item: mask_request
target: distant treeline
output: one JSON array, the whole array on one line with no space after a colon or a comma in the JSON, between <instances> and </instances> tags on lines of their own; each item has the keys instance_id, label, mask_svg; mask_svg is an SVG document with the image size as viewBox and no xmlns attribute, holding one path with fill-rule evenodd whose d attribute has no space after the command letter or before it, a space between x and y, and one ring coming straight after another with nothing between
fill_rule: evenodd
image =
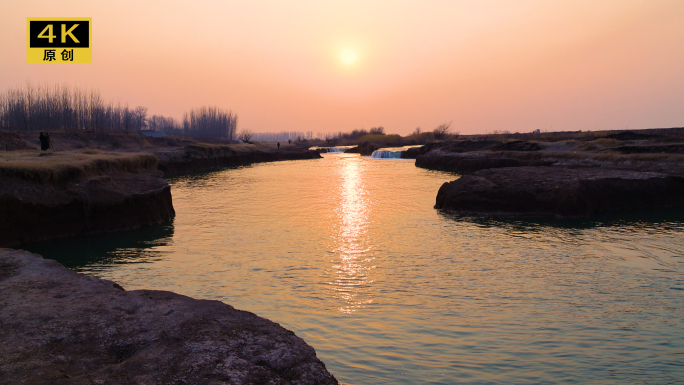
<instances>
[{"instance_id":1,"label":"distant treeline","mask_svg":"<svg viewBox=\"0 0 684 385\"><path fill-rule=\"evenodd\" d=\"M345 133L343 132L339 132L336 134L329 134L325 139L346 139L350 140L357 139L364 136L369 135L385 135L384 127L380 126L378 127L374 127L369 130L363 129L356 129L350 132Z\"/></svg>"},{"instance_id":2,"label":"distant treeline","mask_svg":"<svg viewBox=\"0 0 684 385\"><path fill-rule=\"evenodd\" d=\"M215 107L200 107L185 113L181 123L172 118L156 115L148 117L147 108L142 106L131 108L127 105L104 101L98 91L58 85L53 86L45 85L33 86L29 83L25 87L10 89L0 94L0 128L21 131L81 130L86 131L109 130L152 130L166 132L167 134L234 139L237 133L237 114Z\"/></svg>"},{"instance_id":3,"label":"distant treeline","mask_svg":"<svg viewBox=\"0 0 684 385\"><path fill-rule=\"evenodd\" d=\"M215 107L200 107L184 113L182 130L183 134L198 137L226 138L233 139L237 137L237 115L225 110Z\"/></svg>"},{"instance_id":4,"label":"distant treeline","mask_svg":"<svg viewBox=\"0 0 684 385\"><path fill-rule=\"evenodd\" d=\"M322 133L315 133L312 131L301 132L297 131L284 131L280 132L254 133L252 135L252 140L257 141L263 142L272 141L277 141L300 140L305 139L324 138L326 134Z\"/></svg>"},{"instance_id":5,"label":"distant treeline","mask_svg":"<svg viewBox=\"0 0 684 385\"><path fill-rule=\"evenodd\" d=\"M384 128L382 127L374 127L369 130L363 129L356 129L350 132L327 133L308 131L304 132L296 131L268 132L264 133L252 133L252 140L265 142L266 141L280 141L310 139L323 139L327 140L344 139L356 139L363 136L369 135L385 135Z\"/></svg>"},{"instance_id":6,"label":"distant treeline","mask_svg":"<svg viewBox=\"0 0 684 385\"><path fill-rule=\"evenodd\" d=\"M147 108L143 107L130 108L119 104L105 103L102 99L99 92L94 90L87 90L65 86L50 86L46 85L34 86L28 84L23 88L9 89L0 95L0 126L14 130L32 130L45 131L57 129L74 130L139 130L144 128L147 114Z\"/></svg>"}]
</instances>

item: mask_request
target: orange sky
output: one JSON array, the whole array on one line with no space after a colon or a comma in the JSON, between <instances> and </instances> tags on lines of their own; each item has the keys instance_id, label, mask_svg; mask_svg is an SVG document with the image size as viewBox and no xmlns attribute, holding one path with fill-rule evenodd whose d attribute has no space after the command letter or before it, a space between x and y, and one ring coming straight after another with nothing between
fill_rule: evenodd
<instances>
[{"instance_id":1,"label":"orange sky","mask_svg":"<svg viewBox=\"0 0 684 385\"><path fill-rule=\"evenodd\" d=\"M325 132L384 126L389 133L407 134L419 126L424 130L452 120L454 129L464 134L503 130L524 132L534 130L588 130L684 126L684 1L645 0L585 1L319 1L54 1L4 0L0 6L0 89L32 83L61 83L98 88L105 99L149 107L149 112L180 118L185 110L202 105L217 105L239 113L239 126L261 132L289 130ZM26 17L93 17L93 64L26 64Z\"/></svg>"}]
</instances>

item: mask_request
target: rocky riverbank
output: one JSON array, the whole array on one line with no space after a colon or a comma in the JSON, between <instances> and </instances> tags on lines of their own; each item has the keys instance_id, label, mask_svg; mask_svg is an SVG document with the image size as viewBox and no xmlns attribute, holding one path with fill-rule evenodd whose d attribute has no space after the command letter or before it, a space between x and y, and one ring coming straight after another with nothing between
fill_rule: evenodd
<instances>
[{"instance_id":1,"label":"rocky riverbank","mask_svg":"<svg viewBox=\"0 0 684 385\"><path fill-rule=\"evenodd\" d=\"M437 195L435 208L447 211L471 214L504 214L549 215L568 217L586 217L599 213L609 211L677 207L684 207L684 177L656 173L602 169L574 169L559 167L517 167L482 170L442 185Z\"/></svg>"},{"instance_id":2,"label":"rocky riverbank","mask_svg":"<svg viewBox=\"0 0 684 385\"><path fill-rule=\"evenodd\" d=\"M0 343L0 382L18 384L254 384L338 384L316 355L314 349L293 333L275 323L217 301L198 300L166 291L140 290L126 291L116 283L82 275L65 268L58 263L24 251L0 249Z\"/></svg>"},{"instance_id":3,"label":"rocky riverbank","mask_svg":"<svg viewBox=\"0 0 684 385\"><path fill-rule=\"evenodd\" d=\"M12 155L1 160L0 169L0 246L15 246L36 241L85 234L92 234L138 228L171 220L175 216L170 188L161 171L157 170L156 156L148 153L123 154L86 151L42 154L31 152Z\"/></svg>"},{"instance_id":4,"label":"rocky riverbank","mask_svg":"<svg viewBox=\"0 0 684 385\"><path fill-rule=\"evenodd\" d=\"M356 146L348 149L343 152L348 153L357 153L363 156L370 156L376 150L382 147L381 145L367 142L364 142Z\"/></svg>"},{"instance_id":5,"label":"rocky riverbank","mask_svg":"<svg viewBox=\"0 0 684 385\"><path fill-rule=\"evenodd\" d=\"M403 157L415 157L417 167L454 172L462 175L459 179L444 184L438 192L435 208L450 211L472 214L498 214L574 216L583 217L606 211L676 207L684 207L684 157L682 153L684 138L680 129L658 131L657 135L628 132L608 134L598 137L589 135L570 140L540 141L505 140L455 140L431 144L404 152Z\"/></svg>"},{"instance_id":6,"label":"rocky riverbank","mask_svg":"<svg viewBox=\"0 0 684 385\"><path fill-rule=\"evenodd\" d=\"M470 174L485 169L511 167L536 166L551 166L555 161L541 159L537 160L533 159L519 159L503 156L494 156L478 153L455 154L436 150L423 155L417 155L415 165L418 167L435 170L452 172L460 174Z\"/></svg>"},{"instance_id":7,"label":"rocky riverbank","mask_svg":"<svg viewBox=\"0 0 684 385\"><path fill-rule=\"evenodd\" d=\"M222 167L236 166L254 163L290 160L321 159L320 153L302 146L292 145L282 145L279 150L274 144L259 143L255 144L225 144L221 145L202 143L192 143L182 148L160 149L155 152L159 158L159 164L158 169L167 173L193 172Z\"/></svg>"}]
</instances>

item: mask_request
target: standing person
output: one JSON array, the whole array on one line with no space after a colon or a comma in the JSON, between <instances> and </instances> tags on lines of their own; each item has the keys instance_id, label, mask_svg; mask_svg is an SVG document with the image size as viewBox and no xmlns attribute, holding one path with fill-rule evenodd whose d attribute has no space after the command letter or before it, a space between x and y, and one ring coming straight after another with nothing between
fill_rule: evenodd
<instances>
[{"instance_id":1,"label":"standing person","mask_svg":"<svg viewBox=\"0 0 684 385\"><path fill-rule=\"evenodd\" d=\"M291 144L291 139L288 139L288 144Z\"/></svg>"},{"instance_id":2,"label":"standing person","mask_svg":"<svg viewBox=\"0 0 684 385\"><path fill-rule=\"evenodd\" d=\"M277 144L278 150L280 148L280 144L278 141Z\"/></svg>"},{"instance_id":3,"label":"standing person","mask_svg":"<svg viewBox=\"0 0 684 385\"><path fill-rule=\"evenodd\" d=\"M45 133L41 132L40 133L39 138L41 145L41 149L42 151L46 151L48 150L50 145L49 140L49 136L43 134Z\"/></svg>"}]
</instances>

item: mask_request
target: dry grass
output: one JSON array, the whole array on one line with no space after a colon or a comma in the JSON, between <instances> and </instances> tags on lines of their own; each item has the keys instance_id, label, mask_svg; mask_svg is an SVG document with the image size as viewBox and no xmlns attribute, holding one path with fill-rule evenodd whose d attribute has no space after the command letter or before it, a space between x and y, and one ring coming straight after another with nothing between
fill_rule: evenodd
<instances>
[{"instance_id":1,"label":"dry grass","mask_svg":"<svg viewBox=\"0 0 684 385\"><path fill-rule=\"evenodd\" d=\"M621 154L610 151L597 154L588 152L557 152L549 153L534 151L536 152L499 151L491 153L498 157L525 160L565 159L590 159L599 161L616 162L648 162L679 163L684 162L684 155L680 154L666 154L662 153L654 154Z\"/></svg>"},{"instance_id":2,"label":"dry grass","mask_svg":"<svg viewBox=\"0 0 684 385\"><path fill-rule=\"evenodd\" d=\"M572 140L586 141L590 141L598 138L602 138L611 133L615 133L615 131L579 131L577 132L552 132L530 133L491 134L463 136L461 137L476 140L499 140L503 141L512 140L522 140L544 142L552 142Z\"/></svg>"},{"instance_id":3,"label":"dry grass","mask_svg":"<svg viewBox=\"0 0 684 385\"><path fill-rule=\"evenodd\" d=\"M214 144L198 142L184 146L187 156L192 157L206 157L210 158L219 157L229 157L238 154L242 154L251 153L255 151L272 152L277 150L276 142L260 142L250 143L228 144ZM291 146L286 143L281 143L281 152L291 147L297 147L294 143Z\"/></svg>"},{"instance_id":4,"label":"dry grass","mask_svg":"<svg viewBox=\"0 0 684 385\"><path fill-rule=\"evenodd\" d=\"M617 147L621 146L625 144L625 142L615 139L605 137L592 140L579 141L579 144L577 147L577 150L582 151L599 151L604 149ZM577 143L578 141L574 140L567 142L570 143Z\"/></svg>"},{"instance_id":5,"label":"dry grass","mask_svg":"<svg viewBox=\"0 0 684 385\"><path fill-rule=\"evenodd\" d=\"M358 143L362 143L367 142L374 145L391 146L400 145L402 139L400 135L393 134L391 135L365 135L361 137L356 140Z\"/></svg>"},{"instance_id":6,"label":"dry grass","mask_svg":"<svg viewBox=\"0 0 684 385\"><path fill-rule=\"evenodd\" d=\"M217 145L205 143L194 143L185 146L186 153L191 156L212 157L226 156L226 155L231 153L230 148L226 145Z\"/></svg>"},{"instance_id":7,"label":"dry grass","mask_svg":"<svg viewBox=\"0 0 684 385\"><path fill-rule=\"evenodd\" d=\"M592 141L596 139L603 138L609 135L624 132L630 132L647 135L658 135L658 140L673 141L679 141L684 140L684 128L663 128L659 129L616 130L590 131L543 132L537 133L511 133L507 134L499 133L468 135L462 135L463 139L480 140L520 140L535 141L552 142L573 140L582 141Z\"/></svg>"},{"instance_id":8,"label":"dry grass","mask_svg":"<svg viewBox=\"0 0 684 385\"><path fill-rule=\"evenodd\" d=\"M593 151L598 150L599 147L593 142L595 141L584 141L586 142L582 142L578 147L578 150L583 151Z\"/></svg>"},{"instance_id":9,"label":"dry grass","mask_svg":"<svg viewBox=\"0 0 684 385\"><path fill-rule=\"evenodd\" d=\"M600 138L593 141L594 142L599 145L605 148L609 148L616 147L623 145L624 145L624 142L616 139L608 138Z\"/></svg>"},{"instance_id":10,"label":"dry grass","mask_svg":"<svg viewBox=\"0 0 684 385\"><path fill-rule=\"evenodd\" d=\"M422 132L424 133L410 135L403 138L403 143L416 144L425 144L434 142L436 140L433 132Z\"/></svg>"},{"instance_id":11,"label":"dry grass","mask_svg":"<svg viewBox=\"0 0 684 385\"><path fill-rule=\"evenodd\" d=\"M621 154L613 152L607 152L599 154L593 155L592 159L604 161L609 161L618 162L622 161L639 162L652 162L675 163L679 163L684 162L684 155L680 154L654 153L648 154Z\"/></svg>"},{"instance_id":12,"label":"dry grass","mask_svg":"<svg viewBox=\"0 0 684 385\"><path fill-rule=\"evenodd\" d=\"M7 177L44 184L65 182L75 178L100 175L111 171L136 172L142 169L157 168L157 157L150 153L123 153L105 152L90 149L82 151L70 151L50 153L43 153L36 151L17 152L6 154L0 154L0 177Z\"/></svg>"},{"instance_id":13,"label":"dry grass","mask_svg":"<svg viewBox=\"0 0 684 385\"><path fill-rule=\"evenodd\" d=\"M560 152L546 153L538 151L531 151L527 152L517 151L499 151L497 152L493 152L496 156L504 158L511 158L523 160L533 160L556 159L574 159L589 158L592 154L583 153L575 152Z\"/></svg>"},{"instance_id":14,"label":"dry grass","mask_svg":"<svg viewBox=\"0 0 684 385\"><path fill-rule=\"evenodd\" d=\"M195 156L212 158L215 157L229 157L241 153L247 153L257 151L263 151L268 152L277 150L275 143L265 142L230 144L215 144L196 142L185 146L185 150L189 157Z\"/></svg>"}]
</instances>

